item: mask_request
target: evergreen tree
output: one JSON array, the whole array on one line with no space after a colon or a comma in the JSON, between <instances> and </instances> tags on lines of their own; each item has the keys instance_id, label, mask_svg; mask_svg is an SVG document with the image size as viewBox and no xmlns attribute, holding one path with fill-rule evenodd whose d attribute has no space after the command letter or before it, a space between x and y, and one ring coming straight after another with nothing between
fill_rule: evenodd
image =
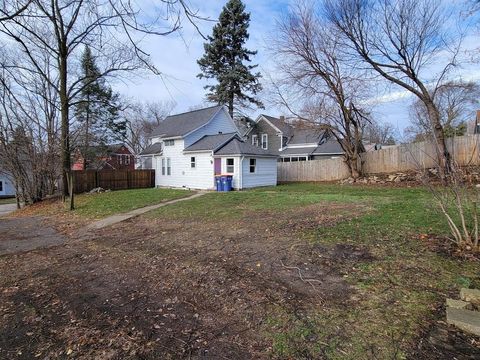
<instances>
[{"instance_id":1,"label":"evergreen tree","mask_svg":"<svg viewBox=\"0 0 480 360\"><path fill-rule=\"evenodd\" d=\"M100 72L90 48L86 46L81 58L82 80L83 86L79 96L75 110L75 116L80 126L79 135L81 152L86 162L91 161L97 155L99 148L106 148L106 145L113 141L120 139L124 139L126 135L126 122L120 120L119 111L119 97L106 83Z\"/></svg>"},{"instance_id":2,"label":"evergreen tree","mask_svg":"<svg viewBox=\"0 0 480 360\"><path fill-rule=\"evenodd\" d=\"M259 81L261 74L251 72L258 65L245 65L244 62L248 63L257 52L248 50L243 46L249 37L248 30L251 15L245 11L245 6L241 0L229 0L221 12L218 23L214 26L212 36L208 36L208 42L204 44L205 54L198 62L202 73L197 76L201 78L214 78L219 82L215 85L209 85L204 88L210 91L207 95L208 100L221 104L227 104L230 115L233 117L234 103L244 107L251 103L263 109L263 105L255 96L262 88Z\"/></svg>"}]
</instances>

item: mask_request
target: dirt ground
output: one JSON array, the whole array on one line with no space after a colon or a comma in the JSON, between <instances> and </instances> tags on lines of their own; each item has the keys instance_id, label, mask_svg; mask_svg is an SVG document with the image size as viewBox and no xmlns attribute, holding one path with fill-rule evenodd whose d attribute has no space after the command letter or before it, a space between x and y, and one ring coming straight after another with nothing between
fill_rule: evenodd
<instances>
[{"instance_id":1,"label":"dirt ground","mask_svg":"<svg viewBox=\"0 0 480 360\"><path fill-rule=\"evenodd\" d=\"M96 232L87 239L67 241L61 245L0 256L0 359L53 359L70 357L77 359L173 359L184 358L207 359L258 359L271 357L271 342L262 330L271 313L279 307L301 319L310 309L322 306L350 307L354 293L344 279L343 268L359 262L376 261L364 248L338 244L332 247L312 246L298 234L306 229L321 226L331 226L360 212L353 205L327 205L308 206L302 209L232 220L218 221L178 220L142 217ZM427 351L424 345L419 351Z\"/></svg>"}]
</instances>

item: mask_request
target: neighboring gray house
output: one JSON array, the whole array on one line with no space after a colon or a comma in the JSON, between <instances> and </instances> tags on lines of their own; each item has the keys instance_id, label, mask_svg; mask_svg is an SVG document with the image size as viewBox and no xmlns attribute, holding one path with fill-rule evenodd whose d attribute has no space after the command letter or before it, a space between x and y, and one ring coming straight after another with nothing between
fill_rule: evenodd
<instances>
[{"instance_id":1,"label":"neighboring gray house","mask_svg":"<svg viewBox=\"0 0 480 360\"><path fill-rule=\"evenodd\" d=\"M277 179L277 171L276 164L278 155L245 142L241 137L237 126L224 106L215 106L169 116L152 132L150 144L140 155L142 167L155 169L156 185L160 186L192 188L199 189L215 189L215 175L233 175L233 188L240 189L258 186L276 185Z\"/></svg>"},{"instance_id":2,"label":"neighboring gray house","mask_svg":"<svg viewBox=\"0 0 480 360\"><path fill-rule=\"evenodd\" d=\"M11 178L7 172L2 170L0 164L0 198L7 197L11 197L15 196L15 188L11 179Z\"/></svg>"},{"instance_id":3,"label":"neighboring gray house","mask_svg":"<svg viewBox=\"0 0 480 360\"><path fill-rule=\"evenodd\" d=\"M283 117L276 118L266 115L260 115L257 119L255 124L245 136L248 142L265 150L274 152L279 155L279 161L285 162L296 161L303 161L340 156L344 153L337 140L330 136L328 132L316 129L311 126L294 125L287 123Z\"/></svg>"}]
</instances>

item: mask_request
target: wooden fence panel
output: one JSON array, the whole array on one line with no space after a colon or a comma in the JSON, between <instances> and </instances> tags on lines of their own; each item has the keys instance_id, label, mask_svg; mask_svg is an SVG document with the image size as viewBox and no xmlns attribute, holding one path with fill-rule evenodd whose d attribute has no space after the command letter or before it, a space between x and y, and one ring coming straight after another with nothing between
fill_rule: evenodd
<instances>
[{"instance_id":1,"label":"wooden fence panel","mask_svg":"<svg viewBox=\"0 0 480 360\"><path fill-rule=\"evenodd\" d=\"M74 177L74 189L75 193L81 193L86 192L98 187L105 189L116 190L142 188L149 188L155 186L155 170L84 170L82 171L73 171Z\"/></svg>"},{"instance_id":2,"label":"wooden fence panel","mask_svg":"<svg viewBox=\"0 0 480 360\"><path fill-rule=\"evenodd\" d=\"M418 143L404 144L390 147L375 151L370 151L361 155L364 165L364 173L371 174L391 173L435 167L437 162L436 148L432 142L419 142ZM344 179L350 176L348 169L342 158L335 158L300 162L278 163L278 182L301 181L332 181ZM480 135L468 135L447 139L447 146L453 159L460 166L480 165Z\"/></svg>"}]
</instances>

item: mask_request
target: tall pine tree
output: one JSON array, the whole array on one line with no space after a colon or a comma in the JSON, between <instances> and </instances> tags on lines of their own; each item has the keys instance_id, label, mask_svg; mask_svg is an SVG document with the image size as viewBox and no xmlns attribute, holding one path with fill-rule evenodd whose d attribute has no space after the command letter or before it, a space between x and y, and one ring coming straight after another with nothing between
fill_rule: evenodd
<instances>
[{"instance_id":1,"label":"tall pine tree","mask_svg":"<svg viewBox=\"0 0 480 360\"><path fill-rule=\"evenodd\" d=\"M81 64L82 73L81 75L83 86L76 103L75 116L79 124L78 137L81 151L86 163L93 160L98 155L98 151L107 146L110 142L125 138L126 134L126 123L120 120L119 111L119 97L105 82L96 63L90 48L87 45L82 55Z\"/></svg>"},{"instance_id":2,"label":"tall pine tree","mask_svg":"<svg viewBox=\"0 0 480 360\"><path fill-rule=\"evenodd\" d=\"M217 80L218 84L204 86L210 91L207 95L208 100L221 104L227 104L230 115L233 117L234 105L245 107L251 104L263 108L263 104L255 96L262 88L260 81L261 74L251 72L258 65L244 65L252 60L249 58L258 52L248 50L244 46L249 37L248 30L251 15L245 11L245 6L241 0L229 0L221 12L218 23L214 26L212 36L208 36L208 42L204 44L205 54L198 62L202 73L197 76L201 78L213 78Z\"/></svg>"}]
</instances>

